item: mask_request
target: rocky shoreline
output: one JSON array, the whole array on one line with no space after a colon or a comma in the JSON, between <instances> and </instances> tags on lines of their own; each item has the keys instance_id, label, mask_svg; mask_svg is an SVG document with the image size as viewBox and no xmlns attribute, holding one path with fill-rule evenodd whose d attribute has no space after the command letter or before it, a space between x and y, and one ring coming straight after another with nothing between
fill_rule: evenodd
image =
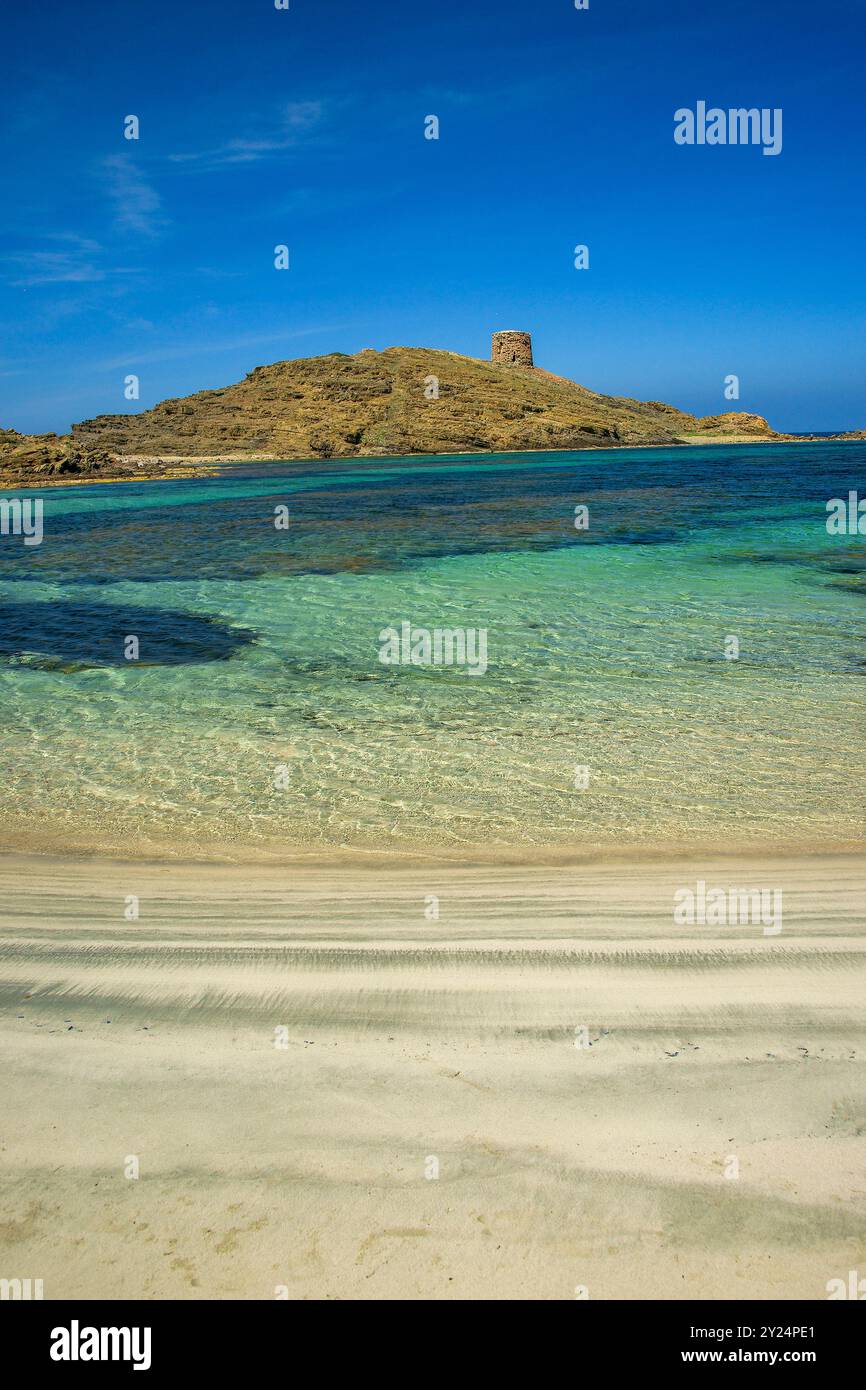
<instances>
[{"instance_id":1,"label":"rocky shoreline","mask_svg":"<svg viewBox=\"0 0 866 1390\"><path fill-rule=\"evenodd\" d=\"M270 455L259 452L198 456L119 456L100 451L92 452L63 448L63 437L54 436L61 442L55 449L49 448L47 460L41 453L35 460L0 456L0 491L28 490L126 482L155 481L212 476L219 473L222 463L305 462L306 458L288 459L283 455ZM654 441L624 444L602 443L582 444L566 450L510 450L509 453L579 452L604 448L612 452L659 447L708 447L713 445L802 444L813 442L863 442L866 432L848 432L834 435L807 435L799 436L775 434L765 437L742 434L706 434L701 437L682 438L661 443ZM332 461L345 463L373 458L402 458L406 455L374 454L370 452L341 457ZM453 455L476 456L485 452L498 452L480 450L448 452Z\"/></svg>"},{"instance_id":2,"label":"rocky shoreline","mask_svg":"<svg viewBox=\"0 0 866 1390\"><path fill-rule=\"evenodd\" d=\"M106 449L79 446L70 436L51 434L35 436L22 435L13 430L0 430L0 485L3 489L59 487L80 484L162 479L183 476L201 476L216 471L210 461L202 459L166 459L129 456L125 457Z\"/></svg>"}]
</instances>

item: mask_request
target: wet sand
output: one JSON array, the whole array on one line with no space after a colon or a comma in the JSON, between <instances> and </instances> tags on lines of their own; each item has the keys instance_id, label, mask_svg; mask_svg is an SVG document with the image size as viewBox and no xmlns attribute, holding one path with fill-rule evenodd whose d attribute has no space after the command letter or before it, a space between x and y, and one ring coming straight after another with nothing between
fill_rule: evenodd
<instances>
[{"instance_id":1,"label":"wet sand","mask_svg":"<svg viewBox=\"0 0 866 1390\"><path fill-rule=\"evenodd\" d=\"M571 1299L583 1288L591 1298L826 1298L826 1282L866 1263L866 940L864 860L842 856L509 868L387 870L126 864L16 856L0 860L0 1024L3 1052L0 1176L0 1277L43 1278L46 1298ZM675 926L673 892L697 883L783 889L784 931L766 938L758 926ZM124 917L131 894L140 899L138 920Z\"/></svg>"}]
</instances>

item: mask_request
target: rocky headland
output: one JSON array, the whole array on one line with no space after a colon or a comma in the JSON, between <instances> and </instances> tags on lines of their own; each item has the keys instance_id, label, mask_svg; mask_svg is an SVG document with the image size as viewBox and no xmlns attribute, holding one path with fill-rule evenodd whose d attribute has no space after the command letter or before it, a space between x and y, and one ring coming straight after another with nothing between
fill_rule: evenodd
<instances>
[{"instance_id":1,"label":"rocky headland","mask_svg":"<svg viewBox=\"0 0 866 1390\"><path fill-rule=\"evenodd\" d=\"M532 365L531 348L521 356L511 341L529 336L506 332L494 346L495 360L487 361L440 350L398 347L277 362L256 368L237 384L164 401L141 413L101 415L74 425L69 435L22 435L11 429L0 430L0 486L11 487L174 476L208 472L220 461L263 459L312 459L600 448L693 443L781 441L792 437L776 433L762 416L736 412L700 418L664 403L603 395Z\"/></svg>"}]
</instances>

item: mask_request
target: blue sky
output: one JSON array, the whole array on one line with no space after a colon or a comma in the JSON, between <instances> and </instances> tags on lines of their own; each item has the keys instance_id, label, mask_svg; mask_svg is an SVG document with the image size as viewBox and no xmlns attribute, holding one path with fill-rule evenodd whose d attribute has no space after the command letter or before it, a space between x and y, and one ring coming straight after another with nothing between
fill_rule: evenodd
<instances>
[{"instance_id":1,"label":"blue sky","mask_svg":"<svg viewBox=\"0 0 866 1390\"><path fill-rule=\"evenodd\" d=\"M75 5L7 7L0 24L5 62L0 102L0 160L5 198L0 253L0 425L31 431L59 429L96 413L143 409L164 398L235 381L263 361L400 344L439 347L486 358L492 329L517 326L533 332L537 363L600 391L664 400L698 413L754 409L786 429L866 427L866 291L864 287L864 6L861 0L733 0L713 6L690 0L595 0L582 12L569 0L442 0L419 6L399 0L291 0L288 12L265 0L204 0L196 5L84 1ZM752 146L677 146L673 112L700 100L711 106L783 108L783 150L776 158ZM126 374L140 376L140 403L123 399ZM590 247L590 270L574 270L573 247ZM124 116L140 117L140 140L124 140ZM274 270L274 246L290 247L290 270ZM740 401L723 398L728 374L740 376ZM424 118L440 120L440 140L424 139Z\"/></svg>"}]
</instances>

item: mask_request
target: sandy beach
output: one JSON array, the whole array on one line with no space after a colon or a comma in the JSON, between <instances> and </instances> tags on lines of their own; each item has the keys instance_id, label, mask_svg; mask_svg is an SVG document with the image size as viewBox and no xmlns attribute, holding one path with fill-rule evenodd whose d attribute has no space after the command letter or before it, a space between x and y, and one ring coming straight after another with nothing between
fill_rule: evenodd
<instances>
[{"instance_id":1,"label":"sandy beach","mask_svg":"<svg viewBox=\"0 0 866 1390\"><path fill-rule=\"evenodd\" d=\"M864 865L855 855L686 861L573 867L385 870L136 864L18 856L0 860L3 1080L1 1276L43 1278L45 1298L458 1299L826 1298L826 1284L866 1259L866 1185ZM673 892L697 882L783 889L784 930L767 938L757 926L675 926Z\"/></svg>"}]
</instances>

